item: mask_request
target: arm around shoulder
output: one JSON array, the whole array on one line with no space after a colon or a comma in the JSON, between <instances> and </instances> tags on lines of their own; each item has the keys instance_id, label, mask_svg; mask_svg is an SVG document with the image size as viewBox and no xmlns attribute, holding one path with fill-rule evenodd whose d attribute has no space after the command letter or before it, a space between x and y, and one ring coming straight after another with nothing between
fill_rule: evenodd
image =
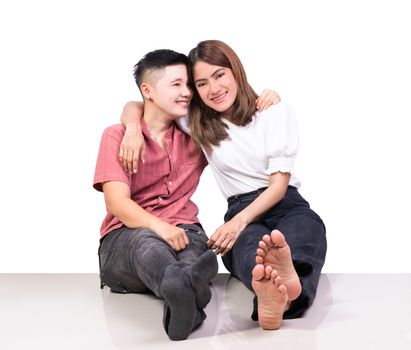
<instances>
[{"instance_id":1,"label":"arm around shoulder","mask_svg":"<svg viewBox=\"0 0 411 350\"><path fill-rule=\"evenodd\" d=\"M144 161L144 140L141 128L141 120L144 110L144 106L142 102L130 101L124 107L121 116L121 122L126 128L125 134L121 143L119 153L119 158L121 163L126 171L131 174L137 172L139 160Z\"/></svg>"}]
</instances>

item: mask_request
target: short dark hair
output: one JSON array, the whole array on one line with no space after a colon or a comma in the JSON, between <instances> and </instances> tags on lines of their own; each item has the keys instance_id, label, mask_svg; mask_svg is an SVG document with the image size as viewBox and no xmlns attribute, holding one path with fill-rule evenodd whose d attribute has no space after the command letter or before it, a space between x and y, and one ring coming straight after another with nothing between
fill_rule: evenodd
<instances>
[{"instance_id":1,"label":"short dark hair","mask_svg":"<svg viewBox=\"0 0 411 350\"><path fill-rule=\"evenodd\" d=\"M162 69L168 66L183 64L188 68L188 59L186 55L177 52L172 50L166 49L158 49L160 50L155 50L148 53L139 60L137 64L134 65L134 78L139 89L143 81L144 74L149 70L157 70Z\"/></svg>"}]
</instances>

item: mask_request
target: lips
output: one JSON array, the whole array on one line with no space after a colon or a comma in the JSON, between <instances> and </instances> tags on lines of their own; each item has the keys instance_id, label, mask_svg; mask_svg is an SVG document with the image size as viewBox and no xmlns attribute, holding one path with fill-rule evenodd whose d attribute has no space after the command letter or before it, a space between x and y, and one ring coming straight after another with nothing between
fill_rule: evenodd
<instances>
[{"instance_id":1,"label":"lips","mask_svg":"<svg viewBox=\"0 0 411 350\"><path fill-rule=\"evenodd\" d=\"M188 107L189 103L189 101L187 100L183 100L185 101L179 100L181 101L176 101L176 103L182 106L187 107Z\"/></svg>"},{"instance_id":2,"label":"lips","mask_svg":"<svg viewBox=\"0 0 411 350\"><path fill-rule=\"evenodd\" d=\"M220 94L217 96L211 99L213 102L218 104L219 103L223 102L228 93L226 90L224 93Z\"/></svg>"}]
</instances>

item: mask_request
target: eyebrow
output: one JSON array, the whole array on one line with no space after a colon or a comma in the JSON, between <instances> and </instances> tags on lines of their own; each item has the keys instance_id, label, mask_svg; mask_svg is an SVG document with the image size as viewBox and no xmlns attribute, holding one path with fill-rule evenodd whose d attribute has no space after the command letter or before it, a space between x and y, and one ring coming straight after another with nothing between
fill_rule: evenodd
<instances>
[{"instance_id":1,"label":"eyebrow","mask_svg":"<svg viewBox=\"0 0 411 350\"><path fill-rule=\"evenodd\" d=\"M224 70L225 68L223 67L221 68L219 68L214 71L211 75L211 77L215 77L219 72ZM195 80L195 83L199 83L197 82L202 81L207 80L204 78L199 79Z\"/></svg>"},{"instance_id":2,"label":"eyebrow","mask_svg":"<svg viewBox=\"0 0 411 350\"><path fill-rule=\"evenodd\" d=\"M171 83L173 83L183 81L183 79L181 78L176 78L172 80Z\"/></svg>"}]
</instances>

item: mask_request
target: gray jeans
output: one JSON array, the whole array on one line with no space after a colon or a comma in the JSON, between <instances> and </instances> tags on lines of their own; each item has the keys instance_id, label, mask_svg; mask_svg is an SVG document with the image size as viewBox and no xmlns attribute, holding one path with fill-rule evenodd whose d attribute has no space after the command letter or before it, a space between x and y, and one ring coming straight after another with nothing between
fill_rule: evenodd
<instances>
[{"instance_id":1,"label":"gray jeans","mask_svg":"<svg viewBox=\"0 0 411 350\"><path fill-rule=\"evenodd\" d=\"M107 285L113 292L124 293L139 293L152 291L157 297L164 299L161 293L161 284L163 275L166 268L171 265L181 262L191 264L198 259L198 257L208 249L207 244L208 238L205 233L199 226L192 224L182 224L178 227L184 228L190 242L186 248L179 252L175 252L169 244L159 236L150 230L144 227L133 229L122 227L109 233L101 242L99 250L101 286Z\"/></svg>"}]
</instances>

